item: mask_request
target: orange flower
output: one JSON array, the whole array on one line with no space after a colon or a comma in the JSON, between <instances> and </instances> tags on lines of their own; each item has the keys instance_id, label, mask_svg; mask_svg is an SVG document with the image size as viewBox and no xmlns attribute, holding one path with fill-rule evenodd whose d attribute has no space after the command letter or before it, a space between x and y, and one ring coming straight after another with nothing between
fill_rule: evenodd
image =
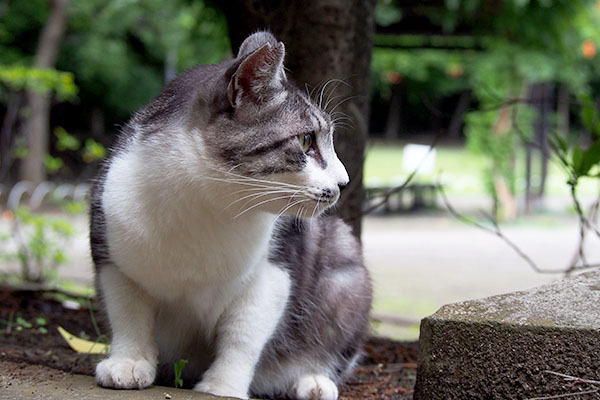
<instances>
[{"instance_id":1,"label":"orange flower","mask_svg":"<svg viewBox=\"0 0 600 400\"><path fill-rule=\"evenodd\" d=\"M392 84L399 84L402 80L402 75L394 71L389 71L391 72L388 72L386 77L389 83L390 82Z\"/></svg>"},{"instance_id":2,"label":"orange flower","mask_svg":"<svg viewBox=\"0 0 600 400\"><path fill-rule=\"evenodd\" d=\"M446 72L450 77L455 78L459 78L463 76L464 74L464 69L462 65L458 64L451 64L447 70Z\"/></svg>"},{"instance_id":3,"label":"orange flower","mask_svg":"<svg viewBox=\"0 0 600 400\"><path fill-rule=\"evenodd\" d=\"M582 45L582 52L585 58L590 59L594 58L596 54L596 47L594 43L590 40L585 40Z\"/></svg>"},{"instance_id":4,"label":"orange flower","mask_svg":"<svg viewBox=\"0 0 600 400\"><path fill-rule=\"evenodd\" d=\"M5 220L10 222L11 221L14 219L14 215L12 211L8 210L6 210L2 212L2 218Z\"/></svg>"}]
</instances>

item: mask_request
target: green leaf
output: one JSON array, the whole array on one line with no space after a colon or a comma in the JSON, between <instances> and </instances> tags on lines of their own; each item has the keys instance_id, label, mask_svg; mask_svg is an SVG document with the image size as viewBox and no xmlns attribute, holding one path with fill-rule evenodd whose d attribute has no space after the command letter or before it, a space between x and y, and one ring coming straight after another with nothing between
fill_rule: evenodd
<instances>
[{"instance_id":1,"label":"green leaf","mask_svg":"<svg viewBox=\"0 0 600 400\"><path fill-rule=\"evenodd\" d=\"M53 174L57 172L64 164L64 162L61 158L50 156L52 155L47 154L44 159L44 164L46 169L49 174Z\"/></svg>"},{"instance_id":2,"label":"green leaf","mask_svg":"<svg viewBox=\"0 0 600 400\"><path fill-rule=\"evenodd\" d=\"M592 105L587 105L587 104L583 106L580 114L582 123L583 123L586 129L595 135L600 135L600 116L598 110Z\"/></svg>"},{"instance_id":3,"label":"green leaf","mask_svg":"<svg viewBox=\"0 0 600 400\"><path fill-rule=\"evenodd\" d=\"M580 176L588 175L593 166L600 163L600 140L598 140L583 153L582 158L581 165L581 169Z\"/></svg>"},{"instance_id":4,"label":"green leaf","mask_svg":"<svg viewBox=\"0 0 600 400\"><path fill-rule=\"evenodd\" d=\"M62 236L65 237L73 236L75 232L75 230L72 224L66 220L62 219L54 219L51 223L51 227L53 231Z\"/></svg>"},{"instance_id":5,"label":"green leaf","mask_svg":"<svg viewBox=\"0 0 600 400\"><path fill-rule=\"evenodd\" d=\"M105 147L101 144L92 139L86 139L83 154L83 158L84 162L89 163L100 160L106 157L108 153Z\"/></svg>"},{"instance_id":6,"label":"green leaf","mask_svg":"<svg viewBox=\"0 0 600 400\"><path fill-rule=\"evenodd\" d=\"M55 264L64 264L68 259L64 252L62 250L58 249L57 249L54 254L52 259Z\"/></svg>"},{"instance_id":7,"label":"green leaf","mask_svg":"<svg viewBox=\"0 0 600 400\"><path fill-rule=\"evenodd\" d=\"M76 215L84 213L86 210L87 205L86 202L82 201L70 201L65 203L62 207L62 209L66 212L70 214Z\"/></svg>"},{"instance_id":8,"label":"green leaf","mask_svg":"<svg viewBox=\"0 0 600 400\"><path fill-rule=\"evenodd\" d=\"M25 320L25 319L21 317L17 317L16 322L16 323L19 327L28 328L26 329L32 328L33 325L29 322Z\"/></svg>"},{"instance_id":9,"label":"green leaf","mask_svg":"<svg viewBox=\"0 0 600 400\"><path fill-rule=\"evenodd\" d=\"M188 362L188 360L182 359L181 359L176 363L174 365L174 369L175 375L174 386L175 388L179 388L183 387L183 380L181 377L182 372L184 367Z\"/></svg>"},{"instance_id":10,"label":"green leaf","mask_svg":"<svg viewBox=\"0 0 600 400\"><path fill-rule=\"evenodd\" d=\"M573 169L576 175L578 176L585 175L581 173L582 171L583 153L580 147L575 147L573 150L572 157Z\"/></svg>"},{"instance_id":11,"label":"green leaf","mask_svg":"<svg viewBox=\"0 0 600 400\"><path fill-rule=\"evenodd\" d=\"M75 137L67 132L64 128L58 126L54 128L54 134L57 138L56 149L60 151L64 151L69 150L73 151L78 150L81 146L80 141Z\"/></svg>"},{"instance_id":12,"label":"green leaf","mask_svg":"<svg viewBox=\"0 0 600 400\"><path fill-rule=\"evenodd\" d=\"M561 152L567 153L568 149L568 147L566 141L558 134L554 136L559 146L559 148L563 151Z\"/></svg>"}]
</instances>

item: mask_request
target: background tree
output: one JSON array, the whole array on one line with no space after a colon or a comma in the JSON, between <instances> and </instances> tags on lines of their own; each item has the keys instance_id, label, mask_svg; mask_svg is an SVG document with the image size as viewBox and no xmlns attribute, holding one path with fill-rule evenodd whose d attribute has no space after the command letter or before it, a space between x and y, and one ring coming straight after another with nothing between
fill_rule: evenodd
<instances>
[{"instance_id":1,"label":"background tree","mask_svg":"<svg viewBox=\"0 0 600 400\"><path fill-rule=\"evenodd\" d=\"M28 152L22 164L21 178L37 184L41 183L45 178L44 158L48 152L50 126L49 125L51 98L49 94L29 89L26 94L29 115L24 129L28 144ZM66 23L68 0L51 0L51 10L40 35L34 60L33 67L39 69L50 69L54 68Z\"/></svg>"},{"instance_id":2,"label":"background tree","mask_svg":"<svg viewBox=\"0 0 600 400\"><path fill-rule=\"evenodd\" d=\"M355 235L360 236L361 228L361 211L364 195L362 176L365 145L368 135L370 60L374 30L374 20L375 0L308 2L298 0L282 2L238 0L224 3L223 8L228 22L232 48L237 49L245 37L257 30L267 29L273 32L277 38L285 43L287 51L285 65L293 79L301 86L306 85L313 91L313 95L324 98L323 105L327 105L334 118L342 120L348 117L351 124L341 123L336 132L336 149L349 174L351 182L342 194L341 205L337 211L339 215L351 224Z\"/></svg>"}]
</instances>

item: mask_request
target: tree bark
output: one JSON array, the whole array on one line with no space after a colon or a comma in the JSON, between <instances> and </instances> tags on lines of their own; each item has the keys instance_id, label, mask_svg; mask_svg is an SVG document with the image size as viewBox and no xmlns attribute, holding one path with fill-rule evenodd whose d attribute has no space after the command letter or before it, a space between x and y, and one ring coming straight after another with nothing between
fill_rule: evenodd
<instances>
[{"instance_id":1,"label":"tree bark","mask_svg":"<svg viewBox=\"0 0 600 400\"><path fill-rule=\"evenodd\" d=\"M18 124L19 120L19 116L23 103L23 92L12 92L9 96L7 107L2 126L0 130L0 182L8 182L10 180L10 169L14 159L11 155L11 150L14 139L16 129L15 128Z\"/></svg>"},{"instance_id":2,"label":"tree bark","mask_svg":"<svg viewBox=\"0 0 600 400\"><path fill-rule=\"evenodd\" d=\"M460 138L461 128L463 123L464 117L468 110L471 102L472 96L472 90L469 89L462 92L459 98L459 100L451 118L448 129L447 138L457 140Z\"/></svg>"},{"instance_id":3,"label":"tree bark","mask_svg":"<svg viewBox=\"0 0 600 400\"><path fill-rule=\"evenodd\" d=\"M395 85L392 92L391 98L387 120L386 122L384 136L386 140L391 141L396 140L399 135L402 118L401 117L401 107L402 93L400 88Z\"/></svg>"},{"instance_id":4,"label":"tree bark","mask_svg":"<svg viewBox=\"0 0 600 400\"><path fill-rule=\"evenodd\" d=\"M337 127L336 132L336 149L349 174L351 182L344 192L337 213L351 225L356 236L360 237L361 227L361 212L364 196L362 181L364 151L368 133L370 63L374 31L374 11L376 0L356 0L351 2L340 0L309 1L293 0L282 2L267 0L231 0L222 6L228 22L230 38L234 52L248 35L258 30L267 29L286 45L286 67L293 78L302 89L306 84L318 93L322 86L331 79L343 79L348 85L332 83L328 85L326 97L333 98L327 111L340 111L352 119L352 127ZM329 97L330 89L336 91Z\"/></svg>"},{"instance_id":5,"label":"tree bark","mask_svg":"<svg viewBox=\"0 0 600 400\"><path fill-rule=\"evenodd\" d=\"M43 160L48 151L49 137L49 119L51 99L49 94L29 90L26 94L29 116L25 124L24 129L28 144L28 153L21 166L21 179L38 184L44 180L46 176ZM51 10L39 38L33 67L41 69L54 68L56 59L65 28L68 0L51 0Z\"/></svg>"}]
</instances>

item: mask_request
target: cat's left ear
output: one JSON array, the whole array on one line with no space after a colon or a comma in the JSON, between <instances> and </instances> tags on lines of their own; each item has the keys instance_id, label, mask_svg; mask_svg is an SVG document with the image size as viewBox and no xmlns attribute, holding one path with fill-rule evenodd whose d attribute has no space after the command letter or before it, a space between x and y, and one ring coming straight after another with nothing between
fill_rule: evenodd
<instances>
[{"instance_id":1,"label":"cat's left ear","mask_svg":"<svg viewBox=\"0 0 600 400\"><path fill-rule=\"evenodd\" d=\"M283 66L283 62L285 54L285 48L282 42L273 45L267 42L246 57L239 66L229 82L228 89L228 97L231 105L235 108L240 106L243 102L248 101L258 105L270 100L270 98L277 90L281 88L285 79L285 72Z\"/></svg>"}]
</instances>

